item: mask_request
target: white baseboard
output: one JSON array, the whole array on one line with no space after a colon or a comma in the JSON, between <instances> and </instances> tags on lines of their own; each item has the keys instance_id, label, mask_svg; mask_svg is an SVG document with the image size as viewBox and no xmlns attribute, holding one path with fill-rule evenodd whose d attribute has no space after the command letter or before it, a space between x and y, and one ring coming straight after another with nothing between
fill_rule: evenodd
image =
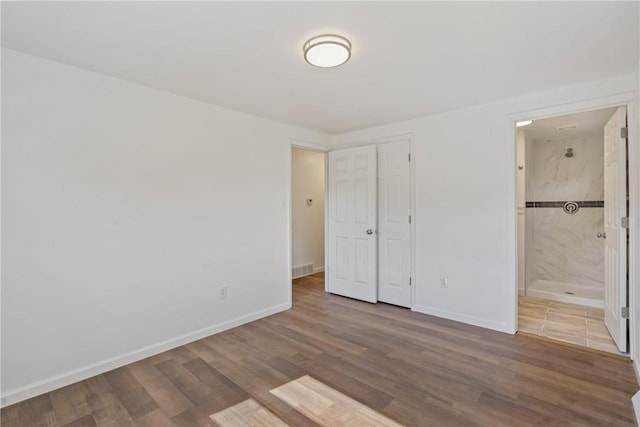
<instances>
[{"instance_id":1,"label":"white baseboard","mask_svg":"<svg viewBox=\"0 0 640 427\"><path fill-rule=\"evenodd\" d=\"M417 312L460 322L493 330L510 334L515 333L509 329L507 325L497 322L472 316L465 315L436 308L422 305L416 305L411 309Z\"/></svg>"},{"instance_id":2,"label":"white baseboard","mask_svg":"<svg viewBox=\"0 0 640 427\"><path fill-rule=\"evenodd\" d=\"M262 318L291 308L290 302L274 306L189 333L115 357L111 358L68 372L39 381L2 393L1 403L0 407L4 407L51 391L123 366L186 344Z\"/></svg>"},{"instance_id":3,"label":"white baseboard","mask_svg":"<svg viewBox=\"0 0 640 427\"><path fill-rule=\"evenodd\" d=\"M304 277L310 276L310 275L325 271L325 268L323 267L319 267L313 269L312 273L305 274L296 276L292 276L292 279L298 279Z\"/></svg>"},{"instance_id":4,"label":"white baseboard","mask_svg":"<svg viewBox=\"0 0 640 427\"><path fill-rule=\"evenodd\" d=\"M640 425L640 391L638 392L632 396L632 404L633 406L636 419L637 425Z\"/></svg>"}]
</instances>

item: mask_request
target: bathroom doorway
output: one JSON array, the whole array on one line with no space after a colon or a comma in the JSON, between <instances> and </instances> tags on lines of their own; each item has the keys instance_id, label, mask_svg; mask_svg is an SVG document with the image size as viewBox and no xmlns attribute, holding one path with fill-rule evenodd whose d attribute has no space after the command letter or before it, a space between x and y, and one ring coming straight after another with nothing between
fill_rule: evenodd
<instances>
[{"instance_id":1,"label":"bathroom doorway","mask_svg":"<svg viewBox=\"0 0 640 427\"><path fill-rule=\"evenodd\" d=\"M626 151L626 136L619 130L626 127L626 107L607 108L541 119L528 123L521 123L517 130L518 238L518 331L615 353L628 351L628 320L624 308L628 307L627 261L628 237L621 219L628 216L628 193ZM618 147L616 153L611 153L611 147Z\"/></svg>"}]
</instances>

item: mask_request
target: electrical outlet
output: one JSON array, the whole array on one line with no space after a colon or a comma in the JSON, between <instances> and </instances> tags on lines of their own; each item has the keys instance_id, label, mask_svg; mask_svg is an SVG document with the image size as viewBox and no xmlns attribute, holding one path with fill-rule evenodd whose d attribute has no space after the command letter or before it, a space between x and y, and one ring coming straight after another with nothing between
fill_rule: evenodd
<instances>
[{"instance_id":1,"label":"electrical outlet","mask_svg":"<svg viewBox=\"0 0 640 427\"><path fill-rule=\"evenodd\" d=\"M442 278L441 281L441 288L448 288L448 278Z\"/></svg>"},{"instance_id":2,"label":"electrical outlet","mask_svg":"<svg viewBox=\"0 0 640 427\"><path fill-rule=\"evenodd\" d=\"M220 286L219 291L219 297L222 301L222 299L226 299L228 296L228 289L226 285L222 286Z\"/></svg>"}]
</instances>

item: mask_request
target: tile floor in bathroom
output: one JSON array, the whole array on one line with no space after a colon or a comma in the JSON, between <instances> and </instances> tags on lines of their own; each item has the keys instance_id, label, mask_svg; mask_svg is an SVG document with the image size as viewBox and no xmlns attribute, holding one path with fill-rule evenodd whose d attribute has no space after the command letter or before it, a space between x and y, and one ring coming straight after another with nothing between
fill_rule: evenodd
<instances>
[{"instance_id":1,"label":"tile floor in bathroom","mask_svg":"<svg viewBox=\"0 0 640 427\"><path fill-rule=\"evenodd\" d=\"M580 345L616 354L620 354L614 342L604 324L604 310L602 309L526 296L520 296L519 301L519 307L518 312L519 316L519 331L542 336L566 342Z\"/></svg>"}]
</instances>

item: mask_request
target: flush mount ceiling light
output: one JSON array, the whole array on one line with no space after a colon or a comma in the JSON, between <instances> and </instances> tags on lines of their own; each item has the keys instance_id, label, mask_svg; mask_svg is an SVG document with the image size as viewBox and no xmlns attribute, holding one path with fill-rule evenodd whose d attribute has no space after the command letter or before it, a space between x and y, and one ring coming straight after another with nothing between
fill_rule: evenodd
<instances>
[{"instance_id":1,"label":"flush mount ceiling light","mask_svg":"<svg viewBox=\"0 0 640 427\"><path fill-rule=\"evenodd\" d=\"M533 120L526 120L522 121L516 122L516 127L520 127L527 126L533 123L535 121Z\"/></svg>"},{"instance_id":2,"label":"flush mount ceiling light","mask_svg":"<svg viewBox=\"0 0 640 427\"><path fill-rule=\"evenodd\" d=\"M319 35L308 40L303 46L304 57L306 61L312 65L323 68L335 67L343 64L348 61L351 55L351 43L346 38L336 35Z\"/></svg>"}]
</instances>

